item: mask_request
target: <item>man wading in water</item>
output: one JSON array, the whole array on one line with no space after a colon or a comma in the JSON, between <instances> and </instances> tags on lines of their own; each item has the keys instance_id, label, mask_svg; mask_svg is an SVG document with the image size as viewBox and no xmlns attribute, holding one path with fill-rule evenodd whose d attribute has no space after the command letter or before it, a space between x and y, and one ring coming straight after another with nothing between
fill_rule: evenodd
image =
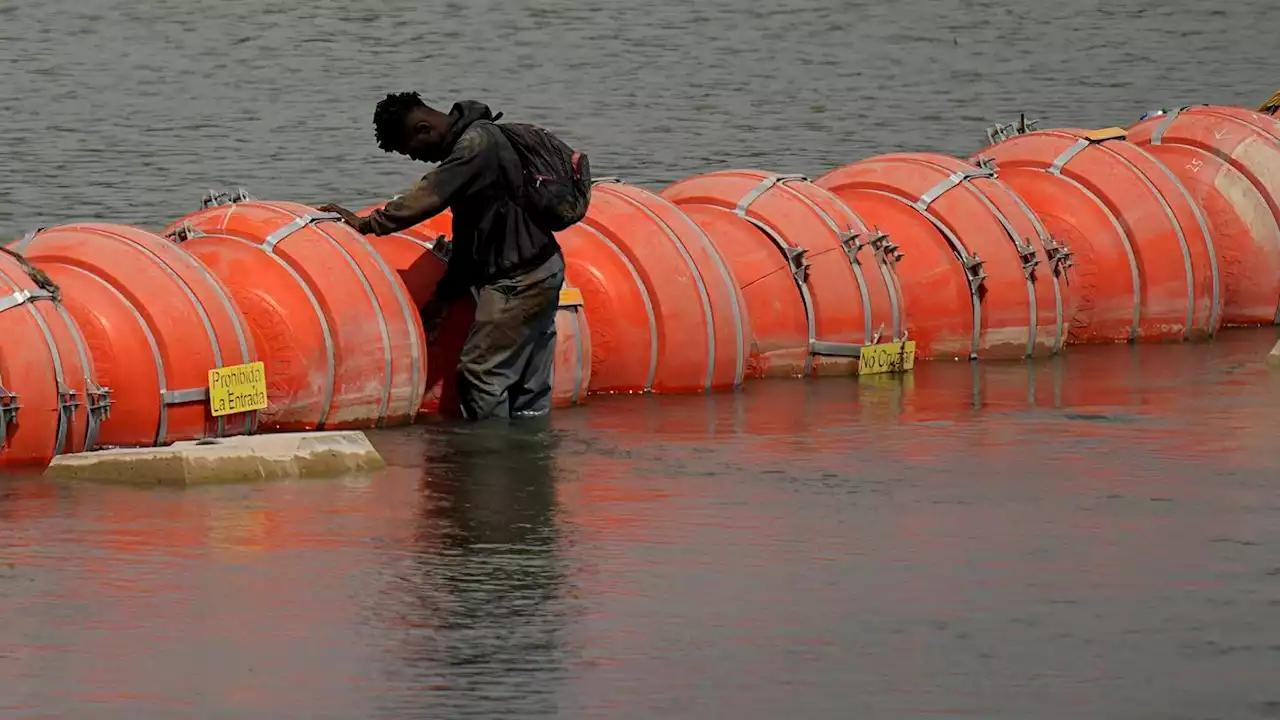
<instances>
[{"instance_id":1,"label":"man wading in water","mask_svg":"<svg viewBox=\"0 0 1280 720\"><path fill-rule=\"evenodd\" d=\"M453 241L447 270L421 312L424 328L431 337L449 305L468 291L476 293L476 317L462 351L458 371L458 397L466 419L544 415L549 412L556 337L555 320L565 269L563 255L553 234L584 217L590 198L590 173L585 154L575 152L546 131L530 125L499 124L486 105L471 101L455 103L447 115L427 106L416 93L394 93L379 102L373 116L378 147L419 161L440 163L407 192L364 218L332 203L319 209L336 213L362 234L388 235L418 224L450 207L453 214Z\"/></svg>"}]
</instances>

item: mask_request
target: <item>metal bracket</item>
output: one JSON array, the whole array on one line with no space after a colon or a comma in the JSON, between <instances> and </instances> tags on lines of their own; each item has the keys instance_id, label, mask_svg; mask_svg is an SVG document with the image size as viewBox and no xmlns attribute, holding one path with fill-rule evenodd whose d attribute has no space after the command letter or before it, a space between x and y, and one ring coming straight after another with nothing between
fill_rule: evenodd
<instances>
[{"instance_id":1,"label":"metal bracket","mask_svg":"<svg viewBox=\"0 0 1280 720\"><path fill-rule=\"evenodd\" d=\"M877 230L874 235L866 244L870 246L874 251L888 262L891 261L895 263L902 260L905 256L897 245L892 242L890 236Z\"/></svg>"},{"instance_id":2,"label":"metal bracket","mask_svg":"<svg viewBox=\"0 0 1280 720\"><path fill-rule=\"evenodd\" d=\"M991 177L995 177L997 172L997 166L994 159L984 155L978 155L974 160L974 164L978 167L991 171Z\"/></svg>"},{"instance_id":3,"label":"metal bracket","mask_svg":"<svg viewBox=\"0 0 1280 720\"><path fill-rule=\"evenodd\" d=\"M8 391L0 384L0 449L7 445L8 433L8 426L16 420L17 414L22 407L19 401L19 395Z\"/></svg>"},{"instance_id":4,"label":"metal bracket","mask_svg":"<svg viewBox=\"0 0 1280 720\"><path fill-rule=\"evenodd\" d=\"M201 200L201 209L206 209L212 207L240 202L250 202L255 200L244 188L238 187L234 192L218 191L211 189L207 191Z\"/></svg>"},{"instance_id":5,"label":"metal bracket","mask_svg":"<svg viewBox=\"0 0 1280 720\"><path fill-rule=\"evenodd\" d=\"M971 293L976 295L979 288L987 276L983 268L984 263L976 254L961 258L963 266L969 281Z\"/></svg>"},{"instance_id":6,"label":"metal bracket","mask_svg":"<svg viewBox=\"0 0 1280 720\"><path fill-rule=\"evenodd\" d=\"M1039 119L1027 120L1025 113L1021 113L1018 123L1005 124L997 122L986 129L988 144L994 145L1009 139L1017 135L1033 132L1040 121Z\"/></svg>"},{"instance_id":7,"label":"metal bracket","mask_svg":"<svg viewBox=\"0 0 1280 720\"><path fill-rule=\"evenodd\" d=\"M1072 253L1066 245L1051 237L1047 237L1043 242L1044 247L1050 264L1054 272L1060 275L1068 269L1075 266Z\"/></svg>"},{"instance_id":8,"label":"metal bracket","mask_svg":"<svg viewBox=\"0 0 1280 720\"><path fill-rule=\"evenodd\" d=\"M165 235L176 242L181 243L204 235L206 234L194 228L189 221L184 220L181 224Z\"/></svg>"},{"instance_id":9,"label":"metal bracket","mask_svg":"<svg viewBox=\"0 0 1280 720\"><path fill-rule=\"evenodd\" d=\"M1037 258L1034 246L1027 242L1015 237L1014 242L1015 247L1019 255L1024 274L1029 280L1033 277L1035 268L1041 261Z\"/></svg>"},{"instance_id":10,"label":"metal bracket","mask_svg":"<svg viewBox=\"0 0 1280 720\"><path fill-rule=\"evenodd\" d=\"M855 232L840 232L839 235L841 245L851 262L855 264L861 265L858 254L862 247L866 247L867 243L860 243L859 240L862 234Z\"/></svg>"},{"instance_id":11,"label":"metal bracket","mask_svg":"<svg viewBox=\"0 0 1280 720\"><path fill-rule=\"evenodd\" d=\"M622 181L619 177L608 176L604 177L593 178L592 182L592 186L603 184L622 184Z\"/></svg>"},{"instance_id":12,"label":"metal bracket","mask_svg":"<svg viewBox=\"0 0 1280 720\"><path fill-rule=\"evenodd\" d=\"M56 445L57 453L61 454L66 451L67 433L74 420L75 410L83 404L77 399L79 393L73 389L67 388L59 382L58 387L59 409L59 418Z\"/></svg>"},{"instance_id":13,"label":"metal bracket","mask_svg":"<svg viewBox=\"0 0 1280 720\"><path fill-rule=\"evenodd\" d=\"M784 250L786 258L794 276L801 283L806 283L809 264L806 258L809 249L791 246L787 246Z\"/></svg>"},{"instance_id":14,"label":"metal bracket","mask_svg":"<svg viewBox=\"0 0 1280 720\"><path fill-rule=\"evenodd\" d=\"M89 381L86 386L86 395L88 410L87 428L85 442L85 451L96 449L98 435L101 423L110 416L110 407L112 403L110 398L111 390Z\"/></svg>"},{"instance_id":15,"label":"metal bracket","mask_svg":"<svg viewBox=\"0 0 1280 720\"><path fill-rule=\"evenodd\" d=\"M879 344L880 339L883 335L884 327L883 322L873 335L871 342L872 346L873 345Z\"/></svg>"}]
</instances>

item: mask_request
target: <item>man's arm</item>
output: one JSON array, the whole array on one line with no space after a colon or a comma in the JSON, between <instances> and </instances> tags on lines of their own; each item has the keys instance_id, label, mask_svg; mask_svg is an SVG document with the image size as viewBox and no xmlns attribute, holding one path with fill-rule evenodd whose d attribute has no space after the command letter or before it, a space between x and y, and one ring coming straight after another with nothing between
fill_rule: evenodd
<instances>
[{"instance_id":1,"label":"man's arm","mask_svg":"<svg viewBox=\"0 0 1280 720\"><path fill-rule=\"evenodd\" d=\"M440 213L457 198L492 180L499 171L489 134L478 128L464 134L458 141L451 154L436 168L427 174L407 192L359 220L358 230L365 234L385 235L397 232L422 222Z\"/></svg>"}]
</instances>

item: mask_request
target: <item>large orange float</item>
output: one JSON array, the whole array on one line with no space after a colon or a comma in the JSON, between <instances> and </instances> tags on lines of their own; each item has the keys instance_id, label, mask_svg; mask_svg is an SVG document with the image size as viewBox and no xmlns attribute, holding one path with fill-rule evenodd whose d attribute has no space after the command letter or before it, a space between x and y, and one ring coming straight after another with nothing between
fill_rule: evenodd
<instances>
[{"instance_id":1,"label":"large orange float","mask_svg":"<svg viewBox=\"0 0 1280 720\"><path fill-rule=\"evenodd\" d=\"M0 383L0 466L44 465L55 455L92 449L97 443L97 434L108 407L108 394L96 381L92 359L76 323L59 300L60 288L34 281L32 268L15 254L0 251Z\"/></svg>"},{"instance_id":2,"label":"large orange float","mask_svg":"<svg viewBox=\"0 0 1280 720\"><path fill-rule=\"evenodd\" d=\"M108 446L147 446L208 437L253 433L256 428L257 412L235 413L214 418L208 405L208 370L257 361L257 353L242 314L223 285L203 264L160 236L129 226L89 223L55 227L29 235L15 246L62 287L65 306L83 333L101 383L112 390L111 414L102 424L98 442Z\"/></svg>"},{"instance_id":3,"label":"large orange float","mask_svg":"<svg viewBox=\"0 0 1280 720\"><path fill-rule=\"evenodd\" d=\"M262 350L269 382L282 382L275 396L319 410L289 409L290 427L360 428L411 423L421 403L427 372L425 344L419 316L402 281L365 238L335 217L297 203L241 200L213 203L170 226L165 234L189 236L203 234L219 237L203 241L198 238L185 242L219 271L237 297L242 299L250 326L267 339ZM280 294L260 282L257 273L281 278L289 274L295 282L280 282ZM252 249L230 239L236 237L253 245ZM212 258L226 252L222 260Z\"/></svg>"},{"instance_id":4,"label":"large orange float","mask_svg":"<svg viewBox=\"0 0 1280 720\"><path fill-rule=\"evenodd\" d=\"M1090 323L1102 321L1112 334L1122 299L1105 293L1121 291L1126 273L1135 296L1129 338L1154 340L1198 338L1215 333L1221 322L1221 291L1216 256L1204 219L1184 187L1170 171L1144 150L1124 140L1124 132L1116 127L1102 130L1055 129L1018 135L983 150L979 156L992 162L1000 177L1018 191L1052 231L1077 222L1075 238L1090 246L1088 255L1078 254L1081 267L1093 260L1095 277L1086 277L1084 339L1092 335ZM1024 191L1025 170L1039 171L1069 181L1054 187L1075 186L1062 197L1033 188ZM1123 237L1125 267L1114 247L1102 247L1099 238L1114 246L1104 226L1113 220ZM1106 222L1085 208L1082 196L1106 209ZM1101 235L1082 238L1083 231L1097 229ZM1093 306L1105 306L1101 319Z\"/></svg>"},{"instance_id":5,"label":"large orange float","mask_svg":"<svg viewBox=\"0 0 1280 720\"><path fill-rule=\"evenodd\" d=\"M1056 353L1065 342L1067 265L1034 213L988 169L946 156L923 153L902 153L873 157L836 170L817 180L869 221L888 232L904 250L901 273L910 313L908 327L912 329L922 358L1016 358Z\"/></svg>"},{"instance_id":6,"label":"large orange float","mask_svg":"<svg viewBox=\"0 0 1280 720\"><path fill-rule=\"evenodd\" d=\"M884 235L874 232L840 200L802 177L736 169L693 177L670 185L662 193L701 225L731 266L748 308L751 348L751 376L830 374L854 372L860 346L901 336L905 312L893 263L893 246Z\"/></svg>"},{"instance_id":7,"label":"large orange float","mask_svg":"<svg viewBox=\"0 0 1280 720\"><path fill-rule=\"evenodd\" d=\"M1204 213L1214 239L1222 279L1223 321L1231 326L1275 323L1280 299L1280 226L1277 215L1280 186L1280 128L1273 118L1241 109L1206 106L1180 109L1142 121L1128 129L1128 139L1161 160L1184 184Z\"/></svg>"},{"instance_id":8,"label":"large orange float","mask_svg":"<svg viewBox=\"0 0 1280 720\"><path fill-rule=\"evenodd\" d=\"M407 288L415 307L420 307L428 301L447 267L450 244L444 233L449 227L441 223L418 225L401 232L382 236L367 236L374 248L399 275ZM557 343L553 373L553 406L575 405L584 401L591 378L591 338L582 304L581 293L567 286L561 293L561 303L556 318ZM421 411L454 417L458 415L456 388L456 368L474 316L474 297L465 294L447 312L436 335L427 348L430 360Z\"/></svg>"},{"instance_id":9,"label":"large orange float","mask_svg":"<svg viewBox=\"0 0 1280 720\"><path fill-rule=\"evenodd\" d=\"M701 228L667 200L636 187L608 180L596 184L587 218L557 236L566 256L567 280L582 293L592 336L591 390L598 392L673 392L700 391L737 387L744 377L747 351L747 319L737 284L727 263Z\"/></svg>"}]
</instances>

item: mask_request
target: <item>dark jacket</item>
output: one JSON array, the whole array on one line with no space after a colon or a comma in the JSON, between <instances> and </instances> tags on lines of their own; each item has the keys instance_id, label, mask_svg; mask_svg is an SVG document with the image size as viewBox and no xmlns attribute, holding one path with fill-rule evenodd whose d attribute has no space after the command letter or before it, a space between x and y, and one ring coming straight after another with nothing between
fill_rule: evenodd
<instances>
[{"instance_id":1,"label":"dark jacket","mask_svg":"<svg viewBox=\"0 0 1280 720\"><path fill-rule=\"evenodd\" d=\"M453 123L444 145L445 160L420 180L413 188L363 219L360 231L384 236L411 227L449 208L452 212L453 237L449 265L436 290L435 299L448 303L474 287L480 287L536 268L561 251L553 234L536 226L514 201L522 178L521 161L500 129L495 125L489 108L480 102L466 101L455 104L449 113Z\"/></svg>"}]
</instances>

